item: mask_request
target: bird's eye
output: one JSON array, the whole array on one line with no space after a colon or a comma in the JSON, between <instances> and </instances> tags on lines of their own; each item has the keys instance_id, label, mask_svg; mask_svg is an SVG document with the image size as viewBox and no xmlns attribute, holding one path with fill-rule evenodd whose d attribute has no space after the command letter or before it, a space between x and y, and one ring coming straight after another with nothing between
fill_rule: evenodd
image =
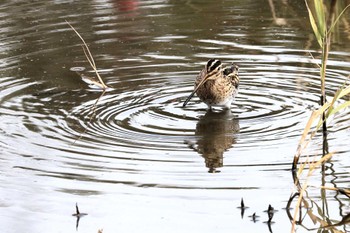
<instances>
[{"instance_id":1,"label":"bird's eye","mask_svg":"<svg viewBox=\"0 0 350 233\"><path fill-rule=\"evenodd\" d=\"M227 75L226 76L233 72L233 69L231 68L227 68L225 69L224 69L223 73L225 74L223 75Z\"/></svg>"}]
</instances>

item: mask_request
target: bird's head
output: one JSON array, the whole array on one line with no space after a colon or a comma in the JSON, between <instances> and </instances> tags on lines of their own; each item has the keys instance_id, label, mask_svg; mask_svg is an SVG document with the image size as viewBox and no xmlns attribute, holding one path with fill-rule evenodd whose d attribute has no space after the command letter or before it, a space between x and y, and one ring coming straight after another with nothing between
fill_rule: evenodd
<instances>
[{"instance_id":1,"label":"bird's head","mask_svg":"<svg viewBox=\"0 0 350 233\"><path fill-rule=\"evenodd\" d=\"M222 76L222 64L220 60L214 59L210 59L205 66L205 74L201 81L198 84L194 90L186 100L183 105L184 108L186 105L200 87L209 80L213 80L221 76Z\"/></svg>"},{"instance_id":2,"label":"bird's head","mask_svg":"<svg viewBox=\"0 0 350 233\"><path fill-rule=\"evenodd\" d=\"M238 65L234 64L231 65L231 66L224 69L223 73L225 76L238 75L239 67Z\"/></svg>"}]
</instances>

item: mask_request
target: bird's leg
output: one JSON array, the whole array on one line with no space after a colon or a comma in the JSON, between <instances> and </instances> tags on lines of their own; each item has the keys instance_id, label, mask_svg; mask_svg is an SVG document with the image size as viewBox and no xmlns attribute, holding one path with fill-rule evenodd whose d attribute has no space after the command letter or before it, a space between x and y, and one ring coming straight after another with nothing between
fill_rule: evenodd
<instances>
[{"instance_id":1,"label":"bird's leg","mask_svg":"<svg viewBox=\"0 0 350 233\"><path fill-rule=\"evenodd\" d=\"M223 109L224 112L230 112L231 108L230 107L226 107L226 105Z\"/></svg>"},{"instance_id":2,"label":"bird's leg","mask_svg":"<svg viewBox=\"0 0 350 233\"><path fill-rule=\"evenodd\" d=\"M225 104L224 109L225 110L230 110L231 108L231 101L229 101L229 102Z\"/></svg>"}]
</instances>

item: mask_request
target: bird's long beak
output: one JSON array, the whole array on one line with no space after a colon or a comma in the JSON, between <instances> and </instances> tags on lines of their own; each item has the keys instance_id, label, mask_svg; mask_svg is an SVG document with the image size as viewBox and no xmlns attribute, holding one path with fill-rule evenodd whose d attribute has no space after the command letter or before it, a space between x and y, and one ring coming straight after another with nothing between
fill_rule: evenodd
<instances>
[{"instance_id":1,"label":"bird's long beak","mask_svg":"<svg viewBox=\"0 0 350 233\"><path fill-rule=\"evenodd\" d=\"M206 76L208 77L202 79L201 81L190 95L188 96L183 105L184 108L190 100L194 95L199 88L210 78L210 76Z\"/></svg>"}]
</instances>

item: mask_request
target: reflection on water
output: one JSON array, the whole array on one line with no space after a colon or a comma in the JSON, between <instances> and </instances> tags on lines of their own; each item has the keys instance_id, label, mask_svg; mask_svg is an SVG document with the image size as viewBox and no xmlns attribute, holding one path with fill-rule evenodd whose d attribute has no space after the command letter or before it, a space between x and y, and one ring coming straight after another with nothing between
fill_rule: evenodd
<instances>
[{"instance_id":1,"label":"reflection on water","mask_svg":"<svg viewBox=\"0 0 350 233\"><path fill-rule=\"evenodd\" d=\"M234 116L230 110L224 110L219 112L213 111L209 111L203 116L199 120L196 126L195 134L197 139L196 143L190 146L201 155L202 155L205 160L205 164L208 169L209 167L209 173L221 172L216 169L223 166L224 162L224 152L231 148L236 143L235 138L236 135L239 131L239 121Z\"/></svg>"},{"instance_id":2,"label":"reflection on water","mask_svg":"<svg viewBox=\"0 0 350 233\"><path fill-rule=\"evenodd\" d=\"M137 10L137 9L139 5L140 4L138 0L115 0L116 3L118 7L119 12L120 11L127 11L125 12L132 11Z\"/></svg>"},{"instance_id":3,"label":"reflection on water","mask_svg":"<svg viewBox=\"0 0 350 233\"><path fill-rule=\"evenodd\" d=\"M320 57L317 42L305 20L308 16L304 3L299 1L179 0L161 0L15 1L5 0L0 8L0 194L0 223L4 232L74 232L75 219L70 214L76 202L89 214L79 225L79 231L96 233L98 229L104 228L106 232L159 232L219 232L259 232L266 229L262 219L255 224L245 217L255 213L260 216L269 203L277 209L285 207L293 184L289 169L298 140L312 109L318 107L319 71L309 53L310 49L317 62ZM193 89L193 82L198 72L210 57L240 64L241 70L241 82L240 91L233 106L233 112L207 112L196 96L187 108L182 108L182 102ZM330 151L339 151L323 176L315 174L316 183L323 178L326 185L345 186L349 179L350 150L348 145L350 116L348 111L338 114L330 126L328 138ZM329 98L348 77L350 64L349 19L344 16L337 30L337 40L332 43L327 80ZM69 21L84 38L94 56L99 72L111 89L104 94L92 89L81 80L94 75L80 46L80 41L64 20ZM326 195L312 191L313 198L326 197L331 219L340 219L349 213L348 200L333 193ZM274 214L273 231L284 232L290 227L290 220L280 211ZM243 196L249 207L242 220L237 205ZM319 154L320 145L317 138L309 152L310 156ZM78 76L70 67L87 67Z\"/></svg>"}]
</instances>

